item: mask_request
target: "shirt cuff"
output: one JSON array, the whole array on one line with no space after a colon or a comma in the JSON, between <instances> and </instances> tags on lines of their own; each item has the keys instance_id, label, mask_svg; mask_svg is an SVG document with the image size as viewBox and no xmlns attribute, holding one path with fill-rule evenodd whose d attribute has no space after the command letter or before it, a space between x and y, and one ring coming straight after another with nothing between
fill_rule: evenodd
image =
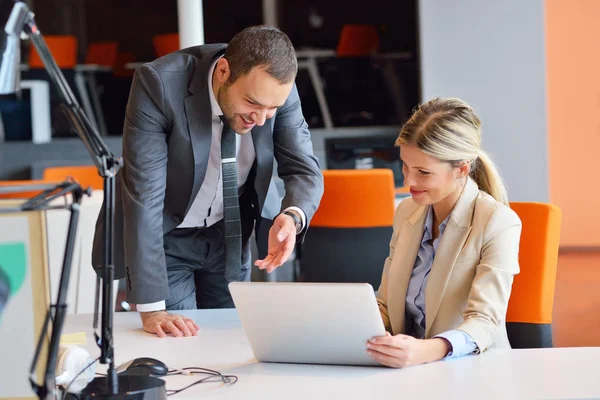
<instances>
[{"instance_id":1,"label":"shirt cuff","mask_svg":"<svg viewBox=\"0 0 600 400\"><path fill-rule=\"evenodd\" d=\"M166 309L166 305L164 300L162 301L152 303L138 304L136 306L136 310L139 312L148 312L165 310Z\"/></svg>"},{"instance_id":2,"label":"shirt cuff","mask_svg":"<svg viewBox=\"0 0 600 400\"><path fill-rule=\"evenodd\" d=\"M304 213L300 208L293 206L292 206L283 210L284 212L287 211L294 211L300 214L302 227L301 231L305 229L306 225L306 217Z\"/></svg>"},{"instance_id":3,"label":"shirt cuff","mask_svg":"<svg viewBox=\"0 0 600 400\"><path fill-rule=\"evenodd\" d=\"M459 330L450 330L435 336L434 338L441 338L445 339L450 342L451 348L448 354L443 358L446 359L460 357L465 355L475 353L477 346L473 339L466 332Z\"/></svg>"}]
</instances>

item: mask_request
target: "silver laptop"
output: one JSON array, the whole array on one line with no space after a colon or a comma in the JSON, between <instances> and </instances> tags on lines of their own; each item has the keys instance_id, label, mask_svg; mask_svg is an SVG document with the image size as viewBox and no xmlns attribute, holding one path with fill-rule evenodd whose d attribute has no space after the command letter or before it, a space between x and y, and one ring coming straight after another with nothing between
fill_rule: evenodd
<instances>
[{"instance_id":1,"label":"silver laptop","mask_svg":"<svg viewBox=\"0 0 600 400\"><path fill-rule=\"evenodd\" d=\"M386 335L372 286L365 283L283 283L233 282L228 285L243 326L254 354L259 361L293 363L349 365L380 365L367 354L366 342L373 337Z\"/></svg>"}]
</instances>

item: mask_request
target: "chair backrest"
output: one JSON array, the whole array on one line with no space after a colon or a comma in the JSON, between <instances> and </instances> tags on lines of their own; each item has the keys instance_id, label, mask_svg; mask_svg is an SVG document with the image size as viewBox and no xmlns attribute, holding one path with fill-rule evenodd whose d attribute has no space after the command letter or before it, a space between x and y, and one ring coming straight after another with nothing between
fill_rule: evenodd
<instances>
[{"instance_id":1,"label":"chair backrest","mask_svg":"<svg viewBox=\"0 0 600 400\"><path fill-rule=\"evenodd\" d=\"M393 173L390 169L376 169L362 170L358 169L344 170L323 170L325 190L320 205L311 222L311 227L344 228L362 228L391 226L393 223L395 191Z\"/></svg>"},{"instance_id":2,"label":"chair backrest","mask_svg":"<svg viewBox=\"0 0 600 400\"><path fill-rule=\"evenodd\" d=\"M47 35L43 37L59 68L74 68L77 62L77 39L75 36L67 35ZM43 63L32 42L30 46L29 65L32 68L44 68Z\"/></svg>"},{"instance_id":3,"label":"chair backrest","mask_svg":"<svg viewBox=\"0 0 600 400\"><path fill-rule=\"evenodd\" d=\"M126 78L134 76L134 70L126 68L125 66L127 63L131 63L136 61L136 56L134 52L118 52L116 59L115 65L113 67L113 76L120 78Z\"/></svg>"},{"instance_id":4,"label":"chair backrest","mask_svg":"<svg viewBox=\"0 0 600 400\"><path fill-rule=\"evenodd\" d=\"M371 25L343 25L336 53L341 57L347 56L352 57L365 57L377 52L379 49L379 35L375 26Z\"/></svg>"},{"instance_id":5,"label":"chair backrest","mask_svg":"<svg viewBox=\"0 0 600 400\"><path fill-rule=\"evenodd\" d=\"M43 177L44 181L62 181L69 177L73 178L76 181L84 188L90 187L94 190L103 190L103 180L95 166L62 166L60 167L50 167L44 169Z\"/></svg>"},{"instance_id":6,"label":"chair backrest","mask_svg":"<svg viewBox=\"0 0 600 400\"><path fill-rule=\"evenodd\" d=\"M85 62L87 64L96 64L110 67L113 68L117 60L118 50L118 43L115 41L103 41L101 42L94 42L89 44L87 51Z\"/></svg>"},{"instance_id":7,"label":"chair backrest","mask_svg":"<svg viewBox=\"0 0 600 400\"><path fill-rule=\"evenodd\" d=\"M529 348L552 347L552 316L556 274L559 248L561 219L561 211L557 206L550 204L527 202L511 202L510 206L518 215L522 222L522 230L519 253L520 273L515 276L507 312L507 328L510 342L513 348Z\"/></svg>"},{"instance_id":8,"label":"chair backrest","mask_svg":"<svg viewBox=\"0 0 600 400\"><path fill-rule=\"evenodd\" d=\"M179 38L179 33L167 33L165 34L160 34L153 36L152 41L156 56L161 57L172 52L176 51L180 49Z\"/></svg>"},{"instance_id":9,"label":"chair backrest","mask_svg":"<svg viewBox=\"0 0 600 400\"><path fill-rule=\"evenodd\" d=\"M393 172L388 169L373 169L369 170L323 170L325 190L320 205L311 222L311 226L307 233L300 255L300 261L303 281L311 282L366 282L371 284L376 291L379 287L384 261L388 254L393 222L395 193Z\"/></svg>"}]
</instances>

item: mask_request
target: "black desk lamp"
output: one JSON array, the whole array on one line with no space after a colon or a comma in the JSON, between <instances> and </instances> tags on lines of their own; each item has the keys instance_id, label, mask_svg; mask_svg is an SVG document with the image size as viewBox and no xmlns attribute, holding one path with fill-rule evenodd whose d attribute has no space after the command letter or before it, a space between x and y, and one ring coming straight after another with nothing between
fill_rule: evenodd
<instances>
[{"instance_id":1,"label":"black desk lamp","mask_svg":"<svg viewBox=\"0 0 600 400\"><path fill-rule=\"evenodd\" d=\"M20 38L22 34L28 35L40 56L51 80L58 90L62 104L63 110L86 148L104 181L105 232L104 241L104 257L102 283L102 315L101 338L95 333L96 341L101 350L100 363L108 364L107 377L95 378L77 397L81 399L95 398L114 399L134 398L145 399L167 399L163 379L141 376L117 376L114 363L113 332L113 309L112 305L114 272L113 258L114 254L113 239L115 176L122 164L122 160L112 153L93 126L79 105L49 50L27 5L20 1L6 1L2 4L12 6L3 34L0 31L0 49L2 56L0 63L0 96L14 93L19 90ZM60 335L64 318L65 307L57 302L44 382L40 385L30 378L34 390L40 399L54 399L56 394L54 376ZM98 302L97 300L93 327L97 328ZM61 281L62 295L65 295L67 282ZM71 256L65 252L65 266ZM36 353L33 367L38 362ZM97 286L100 280L98 276Z\"/></svg>"}]
</instances>

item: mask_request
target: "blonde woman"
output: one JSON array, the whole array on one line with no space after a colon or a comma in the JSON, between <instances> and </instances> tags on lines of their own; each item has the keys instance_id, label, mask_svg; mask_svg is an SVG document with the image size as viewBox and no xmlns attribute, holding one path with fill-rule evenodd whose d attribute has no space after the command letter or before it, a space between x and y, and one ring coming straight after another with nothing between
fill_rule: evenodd
<instances>
[{"instance_id":1,"label":"blonde woman","mask_svg":"<svg viewBox=\"0 0 600 400\"><path fill-rule=\"evenodd\" d=\"M390 367L405 367L468 354L477 354L492 347L510 348L505 325L505 317L514 275L519 272L518 255L521 227L521 220L508 206L506 190L492 161L480 147L482 123L471 107L462 100L450 98L435 98L420 105L402 129L396 143L400 148L405 183L410 186L411 197L404 200L396 211L389 255L385 262L381 284L377 296L380 310L387 332L386 336L374 338L367 343L367 350L374 359Z\"/></svg>"}]
</instances>

